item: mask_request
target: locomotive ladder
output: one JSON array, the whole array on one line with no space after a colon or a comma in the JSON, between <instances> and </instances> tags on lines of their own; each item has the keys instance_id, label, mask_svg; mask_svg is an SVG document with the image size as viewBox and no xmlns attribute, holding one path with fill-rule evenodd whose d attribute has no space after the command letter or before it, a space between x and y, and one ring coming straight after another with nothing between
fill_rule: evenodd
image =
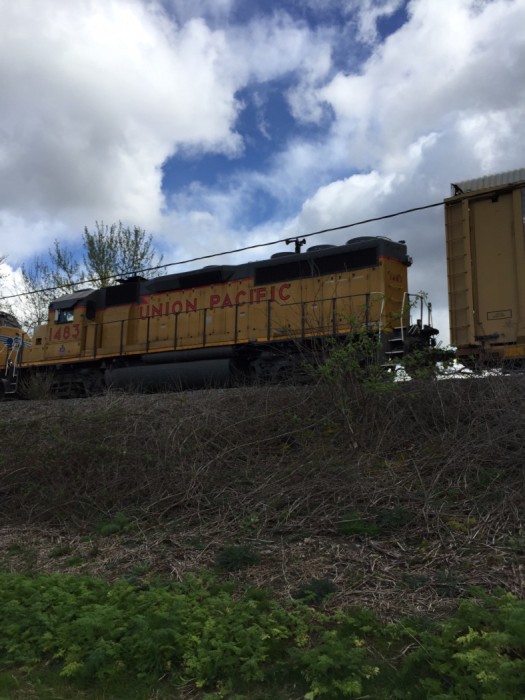
<instances>
[{"instance_id":1,"label":"locomotive ladder","mask_svg":"<svg viewBox=\"0 0 525 700\"><path fill-rule=\"evenodd\" d=\"M385 353L387 360L387 364L391 364L405 355L408 347L412 341L420 335L423 329L423 320L425 307L428 315L428 322L426 328L432 327L432 305L428 302L423 294L412 294L405 292L403 296L400 318L401 322L399 326L394 327L392 336L388 341L388 349ZM411 314L412 309L416 309L419 305L419 316L413 324ZM409 315L408 320L408 326L404 325L404 321L407 311Z\"/></svg>"},{"instance_id":2,"label":"locomotive ladder","mask_svg":"<svg viewBox=\"0 0 525 700\"><path fill-rule=\"evenodd\" d=\"M22 339L18 337L15 337L12 344L6 363L4 375L2 378L2 386L0 389L4 394L12 394L16 392L18 383L18 373L20 358L22 347Z\"/></svg>"}]
</instances>

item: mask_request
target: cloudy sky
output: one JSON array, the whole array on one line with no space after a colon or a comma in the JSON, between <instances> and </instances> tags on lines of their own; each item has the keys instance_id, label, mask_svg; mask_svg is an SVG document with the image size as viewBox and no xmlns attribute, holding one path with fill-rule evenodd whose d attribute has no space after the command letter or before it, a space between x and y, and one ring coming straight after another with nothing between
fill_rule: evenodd
<instances>
[{"instance_id":1,"label":"cloudy sky","mask_svg":"<svg viewBox=\"0 0 525 700\"><path fill-rule=\"evenodd\" d=\"M304 233L436 202L449 194L450 182L525 166L525 0L45 0L0 0L0 254L7 255L8 272L46 252L55 238L74 247L85 225L91 228L96 220L140 225L150 232L167 262ZM340 243L356 235L380 235L406 240L415 262L409 273L412 291L427 290L433 299L439 326L448 325L443 211L439 208L317 238L314 243ZM230 255L229 263L247 259Z\"/></svg>"}]
</instances>

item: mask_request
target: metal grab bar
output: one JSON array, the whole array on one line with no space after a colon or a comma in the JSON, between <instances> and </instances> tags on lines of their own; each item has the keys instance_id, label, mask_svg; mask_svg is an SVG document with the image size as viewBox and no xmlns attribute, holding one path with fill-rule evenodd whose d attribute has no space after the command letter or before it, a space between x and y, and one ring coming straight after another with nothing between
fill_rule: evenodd
<instances>
[{"instance_id":1,"label":"metal grab bar","mask_svg":"<svg viewBox=\"0 0 525 700\"><path fill-rule=\"evenodd\" d=\"M404 292L401 309L400 320L401 339L405 341L405 329L404 318L407 311L408 311L408 326L410 330L415 324L419 326L423 324L423 319L425 307L427 311L427 325L431 327L432 325L432 304L427 302L425 294L419 293L412 293ZM419 318L414 325L412 322L412 316L410 312L416 305L419 305Z\"/></svg>"},{"instance_id":2,"label":"metal grab bar","mask_svg":"<svg viewBox=\"0 0 525 700\"><path fill-rule=\"evenodd\" d=\"M265 300L265 318L261 322L261 329L265 325L265 334L268 341L273 337L272 321L275 317L271 307L286 311L292 310L289 318L293 318L293 309L299 309L297 328L288 327L290 336L299 335L303 340L307 335L307 314L307 306L326 303L330 306L330 320L328 324L317 324L312 329L322 333L322 328L330 326L332 334L336 334L341 323L337 317L340 308L353 303L354 309L348 309L355 312L357 300L362 300L363 304L361 310L364 315L363 325L368 328L372 325L377 327L380 339L382 333L385 301L383 292L367 292L365 293L333 297L324 297L285 303L275 300ZM115 348L111 353L103 352L103 354L125 355L126 347L130 343L125 342L126 325L146 320L146 337L144 341L133 345L141 346L146 353L150 350L152 341L152 319L157 317L150 315L141 319L122 319L94 324L93 329L93 359L97 356L103 348L103 338L108 336L106 331L116 324L120 324L117 333L119 337L115 336ZM200 343L204 346L209 345L210 341L207 331L207 314L211 310L207 307L189 311L180 311L161 315L167 318L174 318L174 327L170 342L169 337L165 339L166 345L171 344L174 350L184 345L180 333L180 316L188 317L193 314L202 314ZM240 303L227 308L234 312L233 327L233 344L239 341L239 310L248 307L257 306ZM378 317L371 320L371 309L375 302L380 302ZM349 314L346 325L353 320Z\"/></svg>"}]
</instances>

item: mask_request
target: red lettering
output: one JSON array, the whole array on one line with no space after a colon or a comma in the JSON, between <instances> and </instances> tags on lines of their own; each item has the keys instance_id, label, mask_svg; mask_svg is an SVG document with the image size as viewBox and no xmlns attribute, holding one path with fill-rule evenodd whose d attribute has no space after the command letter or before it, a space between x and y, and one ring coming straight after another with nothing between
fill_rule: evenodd
<instances>
[{"instance_id":1,"label":"red lettering","mask_svg":"<svg viewBox=\"0 0 525 700\"><path fill-rule=\"evenodd\" d=\"M80 328L78 323L74 324L73 325L73 330L72 339L76 339L79 337L80 333Z\"/></svg>"},{"instance_id":2,"label":"red lettering","mask_svg":"<svg viewBox=\"0 0 525 700\"><path fill-rule=\"evenodd\" d=\"M162 315L162 304L158 305L160 306L156 306L152 305L151 312L151 316L154 317L158 315Z\"/></svg>"},{"instance_id":3,"label":"red lettering","mask_svg":"<svg viewBox=\"0 0 525 700\"><path fill-rule=\"evenodd\" d=\"M70 326L65 326L63 330L63 340L67 341L70 337L70 330L71 332Z\"/></svg>"},{"instance_id":4,"label":"red lettering","mask_svg":"<svg viewBox=\"0 0 525 700\"><path fill-rule=\"evenodd\" d=\"M183 306L181 301L176 301L172 304L172 308L171 312L174 314L181 313L183 309Z\"/></svg>"},{"instance_id":5,"label":"red lettering","mask_svg":"<svg viewBox=\"0 0 525 700\"><path fill-rule=\"evenodd\" d=\"M275 286L272 285L270 288L270 297L271 301L274 301L275 299Z\"/></svg>"},{"instance_id":6,"label":"red lettering","mask_svg":"<svg viewBox=\"0 0 525 700\"><path fill-rule=\"evenodd\" d=\"M214 308L215 306L219 305L220 301L220 295L216 294L214 294L210 296L209 305L210 309Z\"/></svg>"},{"instance_id":7,"label":"red lettering","mask_svg":"<svg viewBox=\"0 0 525 700\"><path fill-rule=\"evenodd\" d=\"M259 302L266 297L266 289L264 288L258 288L256 291L256 301Z\"/></svg>"},{"instance_id":8,"label":"red lettering","mask_svg":"<svg viewBox=\"0 0 525 700\"><path fill-rule=\"evenodd\" d=\"M223 301L222 306L222 308L228 307L232 307L232 303L230 298L228 294L226 294Z\"/></svg>"},{"instance_id":9,"label":"red lettering","mask_svg":"<svg viewBox=\"0 0 525 700\"><path fill-rule=\"evenodd\" d=\"M195 312L197 311L197 300L196 297L192 303L190 300L186 300L186 312L192 311Z\"/></svg>"},{"instance_id":10,"label":"red lettering","mask_svg":"<svg viewBox=\"0 0 525 700\"><path fill-rule=\"evenodd\" d=\"M249 292L249 302L251 305L254 301L254 293L255 291L252 287Z\"/></svg>"},{"instance_id":11,"label":"red lettering","mask_svg":"<svg viewBox=\"0 0 525 700\"><path fill-rule=\"evenodd\" d=\"M56 340L60 340L61 338L61 328L58 328L55 332L53 336L53 339Z\"/></svg>"},{"instance_id":12,"label":"red lettering","mask_svg":"<svg viewBox=\"0 0 525 700\"><path fill-rule=\"evenodd\" d=\"M235 301L236 305L243 305L247 302L244 301L240 302L241 295L245 297L246 296L246 292L245 290L241 290L236 294Z\"/></svg>"},{"instance_id":13,"label":"red lettering","mask_svg":"<svg viewBox=\"0 0 525 700\"><path fill-rule=\"evenodd\" d=\"M165 309L164 313L165 315L169 315L170 312L169 307L169 302L166 302L165 305Z\"/></svg>"},{"instance_id":14,"label":"red lettering","mask_svg":"<svg viewBox=\"0 0 525 700\"><path fill-rule=\"evenodd\" d=\"M290 299L290 294L285 294L285 290L288 290L291 286L291 285L287 283L280 286L278 292L279 297L282 301L286 301Z\"/></svg>"},{"instance_id":15,"label":"red lettering","mask_svg":"<svg viewBox=\"0 0 525 700\"><path fill-rule=\"evenodd\" d=\"M140 308L140 319L146 319L149 315L149 304L144 307L142 305Z\"/></svg>"}]
</instances>

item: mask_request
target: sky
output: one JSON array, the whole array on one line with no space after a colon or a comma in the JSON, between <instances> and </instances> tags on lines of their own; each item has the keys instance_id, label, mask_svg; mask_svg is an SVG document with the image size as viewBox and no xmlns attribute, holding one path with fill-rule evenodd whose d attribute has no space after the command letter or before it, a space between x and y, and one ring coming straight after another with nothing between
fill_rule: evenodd
<instances>
[{"instance_id":1,"label":"sky","mask_svg":"<svg viewBox=\"0 0 525 700\"><path fill-rule=\"evenodd\" d=\"M96 221L139 225L151 235L167 263L320 230L440 201L450 193L450 182L525 167L525 0L47 0L0 0L0 255L6 256L4 288L9 288L20 266L47 252L55 239L76 249L85 225L92 229ZM381 235L406 242L414 263L409 272L410 289L426 291L434 304L434 321L448 340L445 239L442 207L310 239L310 244L341 243L354 236ZM283 244L216 260L233 263L266 257L286 248Z\"/></svg>"}]
</instances>

